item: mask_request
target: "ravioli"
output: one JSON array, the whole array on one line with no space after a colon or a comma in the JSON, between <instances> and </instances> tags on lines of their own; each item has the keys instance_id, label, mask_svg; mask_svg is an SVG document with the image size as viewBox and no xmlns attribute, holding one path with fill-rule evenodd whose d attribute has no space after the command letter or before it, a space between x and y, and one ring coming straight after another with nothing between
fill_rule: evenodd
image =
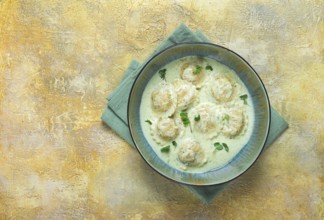
<instances>
[{"instance_id":1,"label":"ravioli","mask_svg":"<svg viewBox=\"0 0 324 220\"><path fill-rule=\"evenodd\" d=\"M179 79L175 79L172 84L177 95L177 109L181 110L185 110L186 109L195 101L197 97L196 92L196 87L190 83L187 82L187 81Z\"/></svg>"},{"instance_id":2,"label":"ravioli","mask_svg":"<svg viewBox=\"0 0 324 220\"><path fill-rule=\"evenodd\" d=\"M195 130L201 133L206 134L213 133L213 135L216 135L217 126L216 119L216 114L215 116L217 106L216 105L212 103L207 102L205 103L201 103L195 107L194 108L190 113L190 118L192 119L190 120L194 122L194 130ZM195 120L195 118L199 118L199 120Z\"/></svg>"},{"instance_id":3,"label":"ravioli","mask_svg":"<svg viewBox=\"0 0 324 220\"><path fill-rule=\"evenodd\" d=\"M206 159L204 150L196 140L189 138L182 141L180 148L179 146L178 154L178 158L180 162L188 166L200 166L207 162L207 159Z\"/></svg>"},{"instance_id":4,"label":"ravioli","mask_svg":"<svg viewBox=\"0 0 324 220\"><path fill-rule=\"evenodd\" d=\"M245 122L244 114L241 108L235 107L231 107L233 108L227 108L224 112L223 116L222 117L222 127L221 132L226 136L231 138L236 136L240 134L244 128Z\"/></svg>"},{"instance_id":5,"label":"ravioli","mask_svg":"<svg viewBox=\"0 0 324 220\"><path fill-rule=\"evenodd\" d=\"M170 116L174 114L177 102L177 96L172 85L166 82L161 82L157 87L151 94L152 104L153 109L158 112L161 113L165 114L166 116Z\"/></svg>"},{"instance_id":6,"label":"ravioli","mask_svg":"<svg viewBox=\"0 0 324 220\"><path fill-rule=\"evenodd\" d=\"M198 63L184 63L181 68L180 73L180 78L195 85L198 87L201 87L205 78L205 74L206 75L203 68L201 64L197 62Z\"/></svg>"},{"instance_id":7,"label":"ravioli","mask_svg":"<svg viewBox=\"0 0 324 220\"><path fill-rule=\"evenodd\" d=\"M171 140L177 137L178 133L179 133L179 129L177 125L176 124L175 120L171 118L160 118L157 123L157 134L162 138L166 140Z\"/></svg>"},{"instance_id":8,"label":"ravioli","mask_svg":"<svg viewBox=\"0 0 324 220\"><path fill-rule=\"evenodd\" d=\"M211 92L214 98L219 102L226 102L230 100L231 100L234 90L233 86L231 82L228 78L224 77L216 77L218 78L214 78L210 83L211 87L210 85Z\"/></svg>"},{"instance_id":9,"label":"ravioli","mask_svg":"<svg viewBox=\"0 0 324 220\"><path fill-rule=\"evenodd\" d=\"M165 144L173 140L182 135L183 135L184 129L184 128L179 118L173 117L174 118L164 117L160 117L160 118L153 120L151 127L151 134L154 140L157 144Z\"/></svg>"}]
</instances>

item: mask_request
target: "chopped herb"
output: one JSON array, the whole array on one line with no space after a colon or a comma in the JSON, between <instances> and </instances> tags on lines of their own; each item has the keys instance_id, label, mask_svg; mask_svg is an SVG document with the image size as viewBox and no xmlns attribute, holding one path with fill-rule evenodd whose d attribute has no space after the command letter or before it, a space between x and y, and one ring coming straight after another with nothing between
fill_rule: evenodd
<instances>
[{"instance_id":1,"label":"chopped herb","mask_svg":"<svg viewBox=\"0 0 324 220\"><path fill-rule=\"evenodd\" d=\"M223 146L226 152L230 151L229 150L229 148L227 144L225 143L223 143Z\"/></svg>"},{"instance_id":2,"label":"chopped herb","mask_svg":"<svg viewBox=\"0 0 324 220\"><path fill-rule=\"evenodd\" d=\"M148 124L152 125L152 122L149 120L144 121L148 123Z\"/></svg>"},{"instance_id":3,"label":"chopped herb","mask_svg":"<svg viewBox=\"0 0 324 220\"><path fill-rule=\"evenodd\" d=\"M177 142L176 141L172 141L172 145L176 147L177 146Z\"/></svg>"},{"instance_id":4,"label":"chopped herb","mask_svg":"<svg viewBox=\"0 0 324 220\"><path fill-rule=\"evenodd\" d=\"M227 144L226 143L222 143L222 144L218 142L216 142L215 144L214 142L214 147L218 150L220 151L221 150L225 149L226 152L229 152L229 148Z\"/></svg>"},{"instance_id":5,"label":"chopped herb","mask_svg":"<svg viewBox=\"0 0 324 220\"><path fill-rule=\"evenodd\" d=\"M196 65L196 68L193 72L194 75L196 75L200 73L202 71L203 67L199 65Z\"/></svg>"},{"instance_id":6,"label":"chopped herb","mask_svg":"<svg viewBox=\"0 0 324 220\"><path fill-rule=\"evenodd\" d=\"M180 112L180 115L182 122L185 126L189 125L190 126L190 130L192 133L192 129L190 125L190 121L188 115L188 113L186 112Z\"/></svg>"},{"instance_id":7,"label":"chopped herb","mask_svg":"<svg viewBox=\"0 0 324 220\"><path fill-rule=\"evenodd\" d=\"M168 145L164 147L159 150L163 153L168 153L170 150L170 145Z\"/></svg>"},{"instance_id":8,"label":"chopped herb","mask_svg":"<svg viewBox=\"0 0 324 220\"><path fill-rule=\"evenodd\" d=\"M213 69L211 65L208 65L204 68L207 70L208 70L212 71Z\"/></svg>"},{"instance_id":9,"label":"chopped herb","mask_svg":"<svg viewBox=\"0 0 324 220\"><path fill-rule=\"evenodd\" d=\"M188 120L182 120L184 125L186 125L190 124L190 121Z\"/></svg>"},{"instance_id":10,"label":"chopped herb","mask_svg":"<svg viewBox=\"0 0 324 220\"><path fill-rule=\"evenodd\" d=\"M182 121L184 125L188 125L190 122L189 118L188 117L188 113L186 112L180 112L180 116Z\"/></svg>"},{"instance_id":11,"label":"chopped herb","mask_svg":"<svg viewBox=\"0 0 324 220\"><path fill-rule=\"evenodd\" d=\"M188 115L188 113L186 112L180 112L180 116L183 117L187 117Z\"/></svg>"},{"instance_id":12,"label":"chopped herb","mask_svg":"<svg viewBox=\"0 0 324 220\"><path fill-rule=\"evenodd\" d=\"M247 94L243 94L245 95L241 95L240 98L242 101L243 99L244 104L247 105L247 101L246 101L248 97Z\"/></svg>"},{"instance_id":13,"label":"chopped herb","mask_svg":"<svg viewBox=\"0 0 324 220\"><path fill-rule=\"evenodd\" d=\"M166 70L167 69L160 69L162 70L158 70L160 71L158 72L162 80L165 80Z\"/></svg>"},{"instance_id":14,"label":"chopped herb","mask_svg":"<svg viewBox=\"0 0 324 220\"><path fill-rule=\"evenodd\" d=\"M195 116L194 120L198 122L200 119L200 115L196 116Z\"/></svg>"},{"instance_id":15,"label":"chopped herb","mask_svg":"<svg viewBox=\"0 0 324 220\"><path fill-rule=\"evenodd\" d=\"M222 150L223 148L223 147L219 142L215 142L217 143L214 143L214 147L218 150Z\"/></svg>"},{"instance_id":16,"label":"chopped herb","mask_svg":"<svg viewBox=\"0 0 324 220\"><path fill-rule=\"evenodd\" d=\"M227 114L225 114L222 119L222 121L226 121L225 120L228 122L230 118L231 117Z\"/></svg>"}]
</instances>

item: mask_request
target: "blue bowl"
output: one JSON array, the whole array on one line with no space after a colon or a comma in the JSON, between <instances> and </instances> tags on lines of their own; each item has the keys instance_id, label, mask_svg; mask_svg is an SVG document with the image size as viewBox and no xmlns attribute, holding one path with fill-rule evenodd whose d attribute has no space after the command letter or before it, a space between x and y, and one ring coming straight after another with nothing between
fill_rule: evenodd
<instances>
[{"instance_id":1,"label":"blue bowl","mask_svg":"<svg viewBox=\"0 0 324 220\"><path fill-rule=\"evenodd\" d=\"M128 104L128 122L131 134L134 144L145 161L157 172L166 177L179 183L204 186L221 184L232 180L247 171L257 159L261 153L263 149L267 139L270 127L270 105L266 90L260 78L254 69L240 56L234 52L226 48L210 43L184 43L182 44L177 44L159 52L150 59L140 71L132 87ZM236 156L227 164L221 168L202 173L190 173L176 169L172 167L161 159L154 151L146 139L141 128L140 117L140 106L142 95L147 84L154 74L165 65L173 61L188 56L194 56L205 57L216 60L234 70L245 85L250 93L254 108L255 117L252 134L248 142Z\"/></svg>"}]
</instances>

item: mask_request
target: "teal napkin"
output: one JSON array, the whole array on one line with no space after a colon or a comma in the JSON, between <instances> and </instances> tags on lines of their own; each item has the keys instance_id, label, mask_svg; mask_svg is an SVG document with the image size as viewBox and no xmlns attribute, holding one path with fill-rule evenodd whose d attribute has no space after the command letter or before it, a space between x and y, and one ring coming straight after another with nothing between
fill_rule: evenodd
<instances>
[{"instance_id":1,"label":"teal napkin","mask_svg":"<svg viewBox=\"0 0 324 220\"><path fill-rule=\"evenodd\" d=\"M140 70L147 61L159 51L178 43L191 42L209 42L207 38L200 32L193 32L186 27L185 25L181 24L153 53L146 61L141 64L137 60L132 60L120 84L108 97L108 104L101 117L103 121L132 146L135 147L135 146L132 140L127 122L127 107L130 91L133 83ZM184 186L202 201L208 204L221 192L228 183L214 186ZM287 122L281 117L275 109L271 108L271 119L270 132L265 146L268 147L288 126Z\"/></svg>"}]
</instances>

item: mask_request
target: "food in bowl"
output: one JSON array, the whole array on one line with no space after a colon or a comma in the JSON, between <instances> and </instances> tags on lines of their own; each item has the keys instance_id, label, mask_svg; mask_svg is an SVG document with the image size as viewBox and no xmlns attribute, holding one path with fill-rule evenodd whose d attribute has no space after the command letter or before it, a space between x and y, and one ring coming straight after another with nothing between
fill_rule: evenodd
<instances>
[{"instance_id":1,"label":"food in bowl","mask_svg":"<svg viewBox=\"0 0 324 220\"><path fill-rule=\"evenodd\" d=\"M217 169L229 163L241 150L248 142L252 134L255 115L250 93L242 81L232 69L216 60L205 57L191 56L186 56L168 63L157 71L147 83L142 95L140 106L140 123L143 134L154 151L162 160L174 168L184 172L195 173L201 173Z\"/></svg>"},{"instance_id":2,"label":"food in bowl","mask_svg":"<svg viewBox=\"0 0 324 220\"><path fill-rule=\"evenodd\" d=\"M176 44L156 53L140 69L131 89L128 103L127 120L130 132L134 145L146 163L157 172L167 178L183 184L202 186L221 184L231 181L244 173L258 158L264 147L269 133L271 117L270 105L266 90L259 76L245 60L233 51L218 45L207 43L192 42ZM238 150L235 156L222 165L211 166L210 155L205 149L200 137L207 137L216 140L211 142L215 155L222 155L219 160L233 152L237 148L229 143L242 136L246 136L247 143ZM177 74L172 74L168 67L172 63L181 60L185 63L178 68ZM222 112L224 117L218 117L216 121L210 121L209 118L216 118L212 115L223 115L214 111L215 106L233 110ZM143 99L143 94L149 87L148 82L152 87L151 92L156 89L155 97L149 92L148 99ZM228 69L218 77L210 78L211 75L216 75L222 69ZM147 114L143 115L143 106L149 111L155 111L152 115ZM236 120L231 124L222 125L231 118ZM204 90L208 92L209 96L199 96ZM173 157L180 166L171 165ZM215 139L220 137L227 138L228 142ZM232 70L235 78L230 78ZM236 86L243 86L240 91ZM151 101L155 102L154 106L150 105ZM213 85L219 85L216 89ZM202 113L198 116L194 113ZM189 138L184 138L186 134Z\"/></svg>"}]
</instances>

